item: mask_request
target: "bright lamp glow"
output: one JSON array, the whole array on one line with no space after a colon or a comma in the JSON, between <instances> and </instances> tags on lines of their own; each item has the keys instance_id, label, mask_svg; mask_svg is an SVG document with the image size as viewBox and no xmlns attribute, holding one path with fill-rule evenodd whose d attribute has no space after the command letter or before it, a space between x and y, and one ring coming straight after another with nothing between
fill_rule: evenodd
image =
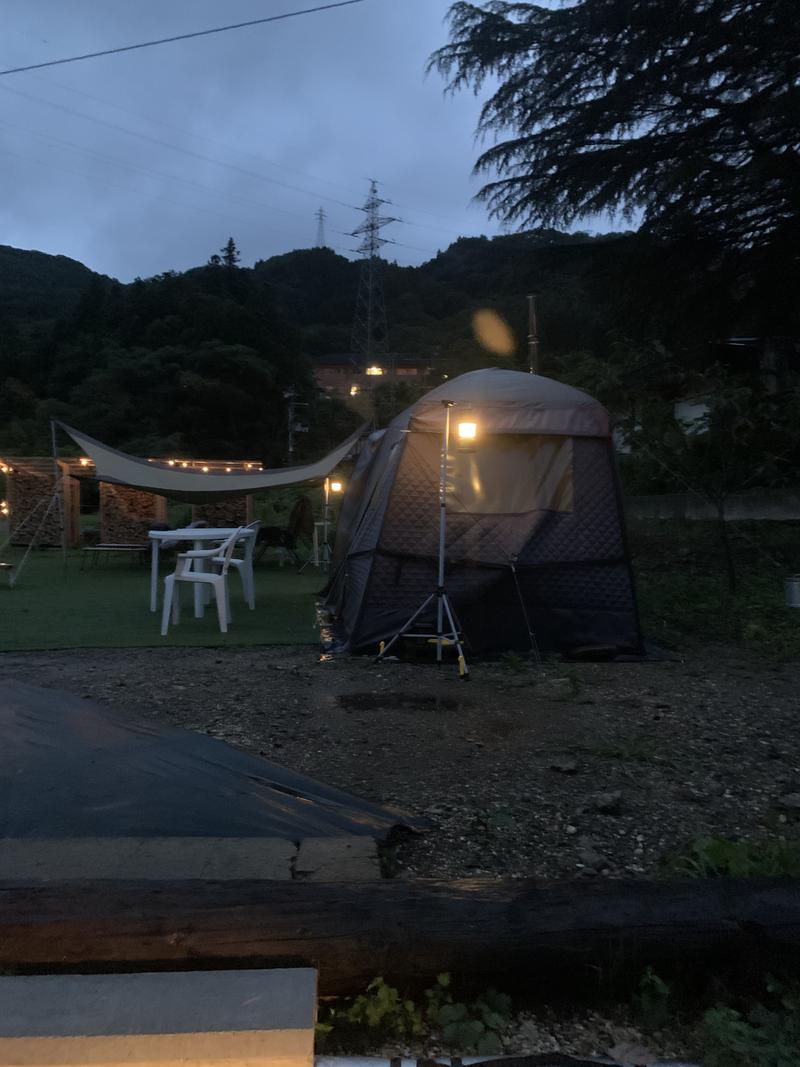
<instances>
[{"instance_id":1,"label":"bright lamp glow","mask_svg":"<svg viewBox=\"0 0 800 1067\"><path fill-rule=\"evenodd\" d=\"M369 376L380 376L384 374L384 369L376 365L366 368L366 374Z\"/></svg>"},{"instance_id":2,"label":"bright lamp glow","mask_svg":"<svg viewBox=\"0 0 800 1067\"><path fill-rule=\"evenodd\" d=\"M330 482L330 490L334 493L338 493L342 491L343 487L342 482L337 480L335 480Z\"/></svg>"},{"instance_id":3,"label":"bright lamp glow","mask_svg":"<svg viewBox=\"0 0 800 1067\"><path fill-rule=\"evenodd\" d=\"M459 439L466 441L475 440L477 436L477 424L474 422L464 421L458 423L457 431Z\"/></svg>"}]
</instances>

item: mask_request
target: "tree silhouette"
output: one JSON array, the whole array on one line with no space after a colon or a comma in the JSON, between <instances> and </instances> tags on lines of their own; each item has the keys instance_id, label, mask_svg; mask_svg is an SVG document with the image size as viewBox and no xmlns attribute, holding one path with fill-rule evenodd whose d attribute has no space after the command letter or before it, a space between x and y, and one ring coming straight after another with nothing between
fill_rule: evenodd
<instances>
[{"instance_id":1,"label":"tree silhouette","mask_svg":"<svg viewBox=\"0 0 800 1067\"><path fill-rule=\"evenodd\" d=\"M585 0L549 6L504 0L476 4L460 0L449 9L450 43L432 55L429 65L448 76L450 91L469 86L477 92L487 78L500 83L482 108L478 133L500 138L479 157L476 170L500 175L480 191L495 216L524 225L569 225L590 214L620 211L653 232L711 237L732 248L779 243L792 249L800 232L800 28L795 0Z\"/></svg>"},{"instance_id":2,"label":"tree silhouette","mask_svg":"<svg viewBox=\"0 0 800 1067\"><path fill-rule=\"evenodd\" d=\"M226 267L232 268L236 266L240 259L240 253L232 237L230 237L224 247L220 250L222 262Z\"/></svg>"}]
</instances>

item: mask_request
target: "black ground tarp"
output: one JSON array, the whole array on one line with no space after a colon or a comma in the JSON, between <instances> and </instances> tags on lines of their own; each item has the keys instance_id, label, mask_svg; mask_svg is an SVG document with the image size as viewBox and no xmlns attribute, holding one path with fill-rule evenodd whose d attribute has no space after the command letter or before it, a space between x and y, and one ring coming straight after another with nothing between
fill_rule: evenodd
<instances>
[{"instance_id":1,"label":"black ground tarp","mask_svg":"<svg viewBox=\"0 0 800 1067\"><path fill-rule=\"evenodd\" d=\"M0 690L0 837L24 838L121 837L277 837L295 841L308 837L358 834L383 839L396 826L414 827L405 814L371 804L202 734L136 719L65 692L8 680Z\"/></svg>"}]
</instances>

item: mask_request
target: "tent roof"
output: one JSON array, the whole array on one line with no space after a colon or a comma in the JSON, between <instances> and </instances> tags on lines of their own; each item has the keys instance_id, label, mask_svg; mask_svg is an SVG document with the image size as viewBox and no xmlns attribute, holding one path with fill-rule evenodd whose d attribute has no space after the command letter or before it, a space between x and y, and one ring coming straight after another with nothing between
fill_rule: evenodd
<instances>
[{"instance_id":1,"label":"tent roof","mask_svg":"<svg viewBox=\"0 0 800 1067\"><path fill-rule=\"evenodd\" d=\"M448 401L459 407L470 407L474 411L482 433L548 434L574 436L607 437L610 432L609 416L604 407L589 395L568 385L543 376L498 368L489 368L469 372L444 383L428 393L398 417L392 426L419 432L441 432L444 420L444 402Z\"/></svg>"}]
</instances>

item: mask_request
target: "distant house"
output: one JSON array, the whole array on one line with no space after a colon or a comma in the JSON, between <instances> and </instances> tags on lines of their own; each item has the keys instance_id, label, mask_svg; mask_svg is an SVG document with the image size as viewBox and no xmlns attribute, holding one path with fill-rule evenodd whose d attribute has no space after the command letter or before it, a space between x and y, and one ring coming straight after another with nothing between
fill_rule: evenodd
<instances>
[{"instance_id":1,"label":"distant house","mask_svg":"<svg viewBox=\"0 0 800 1067\"><path fill-rule=\"evenodd\" d=\"M757 381L765 392L774 395L780 394L798 380L798 368L800 364L800 346L796 339L779 337L730 337L712 344L711 348L725 364L740 372L748 374L755 385ZM706 428L706 420L710 410L711 395L706 391L680 398L674 403L673 414L688 435L703 433Z\"/></svg>"},{"instance_id":2,"label":"distant house","mask_svg":"<svg viewBox=\"0 0 800 1067\"><path fill-rule=\"evenodd\" d=\"M317 386L328 395L334 396L362 412L369 409L371 389L374 385L389 380L406 381L423 385L429 378L431 367L429 359L391 355L384 357L378 362L365 366L355 357L349 354L319 356L314 362L314 374Z\"/></svg>"}]
</instances>

